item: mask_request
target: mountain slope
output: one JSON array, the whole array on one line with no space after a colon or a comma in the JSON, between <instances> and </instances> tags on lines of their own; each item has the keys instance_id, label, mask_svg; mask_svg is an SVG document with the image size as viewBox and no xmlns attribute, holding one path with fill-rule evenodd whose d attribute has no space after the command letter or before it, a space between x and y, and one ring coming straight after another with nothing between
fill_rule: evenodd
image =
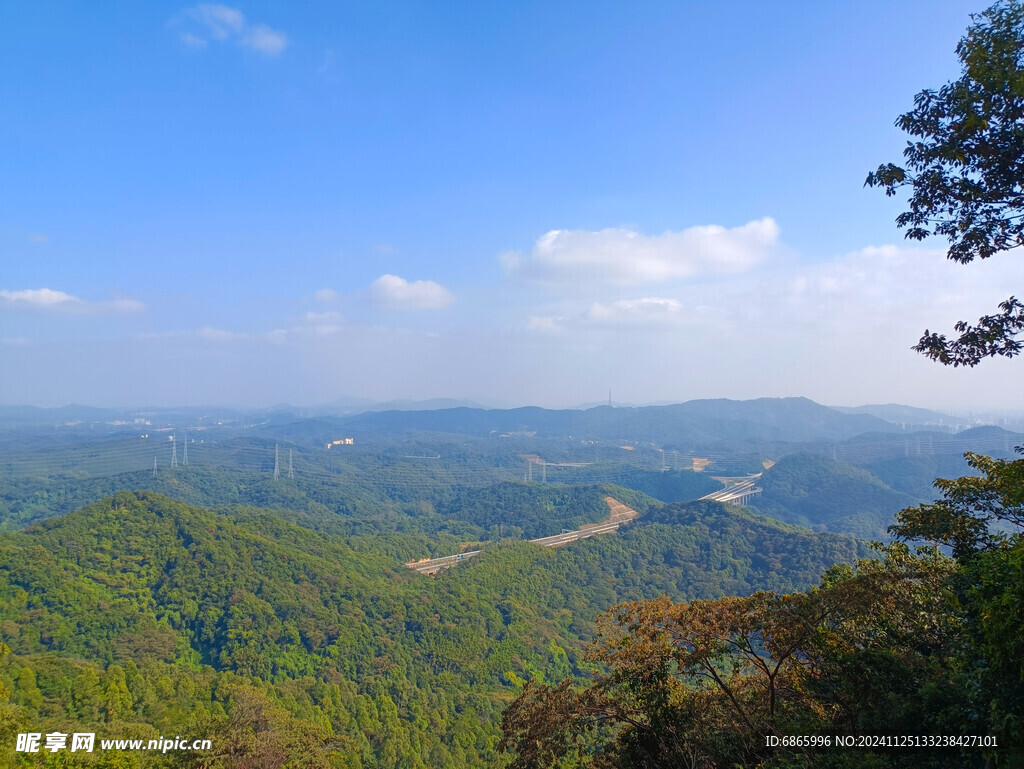
<instances>
[{"instance_id":1,"label":"mountain slope","mask_svg":"<svg viewBox=\"0 0 1024 769\"><path fill-rule=\"evenodd\" d=\"M219 514L187 506L151 492L123 492L81 510L0 537L0 637L13 653L0 660L9 723L46 729L68 724L93 725L105 735L168 733L214 734L229 742L247 734L261 744L303 744L311 766L327 765L332 751L358 756L365 766L494 766L502 761L494 751L500 710L524 679L560 679L585 665L578 655L598 613L623 600L667 594L677 599L809 586L832 562L849 560L865 551L849 538L800 530L709 503L652 507L641 522L621 532L555 550L508 541L435 580L420 576L389 554L391 535L345 538L297 525L304 515L281 516L246 507ZM239 731L236 720L255 710L266 714Z\"/></svg>"},{"instance_id":2,"label":"mountain slope","mask_svg":"<svg viewBox=\"0 0 1024 769\"><path fill-rule=\"evenodd\" d=\"M888 539L887 528L892 522L894 514L902 509L919 503L921 499L893 489L866 470L812 454L796 454L785 457L764 473L759 482L764 492L751 500L750 507L761 513L783 521L821 530L841 532L868 539Z\"/></svg>"}]
</instances>

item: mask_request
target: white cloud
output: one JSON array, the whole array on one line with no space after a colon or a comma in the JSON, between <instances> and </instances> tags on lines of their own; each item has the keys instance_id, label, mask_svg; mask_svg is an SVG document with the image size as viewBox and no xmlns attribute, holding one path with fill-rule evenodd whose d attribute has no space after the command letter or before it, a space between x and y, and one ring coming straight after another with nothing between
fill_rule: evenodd
<instances>
[{"instance_id":1,"label":"white cloud","mask_svg":"<svg viewBox=\"0 0 1024 769\"><path fill-rule=\"evenodd\" d=\"M584 308L578 305L558 315L530 315L527 321L527 330L550 334L557 333L637 332L639 326L656 332L659 328L679 328L685 326L712 326L721 321L719 314L702 304L687 306L681 300L667 297L643 297L635 299L625 299L608 302L594 302Z\"/></svg>"},{"instance_id":2,"label":"white cloud","mask_svg":"<svg viewBox=\"0 0 1024 769\"><path fill-rule=\"evenodd\" d=\"M434 281L422 280L410 282L396 275L384 274L371 284L371 292L374 299L378 304L389 309L412 310L430 310L441 309L451 304L455 299L448 290Z\"/></svg>"},{"instance_id":3,"label":"white cloud","mask_svg":"<svg viewBox=\"0 0 1024 769\"><path fill-rule=\"evenodd\" d=\"M338 292L328 288L324 288L316 291L313 296L315 301L323 303L330 303L335 302L338 298Z\"/></svg>"},{"instance_id":4,"label":"white cloud","mask_svg":"<svg viewBox=\"0 0 1024 769\"><path fill-rule=\"evenodd\" d=\"M107 301L90 302L62 291L46 288L39 289L9 290L0 290L0 305L14 309L31 309L55 312L81 314L103 314L139 312L145 309L145 305L137 300L123 298Z\"/></svg>"},{"instance_id":5,"label":"white cloud","mask_svg":"<svg viewBox=\"0 0 1024 769\"><path fill-rule=\"evenodd\" d=\"M746 349L748 345L787 350L778 360L794 360L814 347L825 346L818 354L841 359L845 351L876 349L893 356L906 355L925 329L951 334L956 320L973 321L990 312L1020 284L1020 268L1011 259L993 260L965 267L946 260L942 251L889 246L865 248L821 262L792 263L746 274L714 276L704 280L663 287L658 296L565 299L526 311L525 326L529 331L597 344L618 344L639 334L668 343L694 345L697 337L714 338L725 355L731 348Z\"/></svg>"},{"instance_id":6,"label":"white cloud","mask_svg":"<svg viewBox=\"0 0 1024 769\"><path fill-rule=\"evenodd\" d=\"M566 285L601 284L624 286L675 281L703 274L743 273L764 260L778 245L779 228L772 218L764 218L730 229L715 225L694 227L658 235L645 235L630 229L614 228L595 231L573 230L552 230L538 239L529 255L510 253L501 256L505 271L546 282Z\"/></svg>"},{"instance_id":7,"label":"white cloud","mask_svg":"<svg viewBox=\"0 0 1024 769\"><path fill-rule=\"evenodd\" d=\"M640 299L615 301L609 304L596 303L592 304L588 311L588 317L596 321L623 323L662 323L667 321L671 322L679 317L682 309L681 303L674 299L658 297L645 297Z\"/></svg>"},{"instance_id":8,"label":"white cloud","mask_svg":"<svg viewBox=\"0 0 1024 769\"><path fill-rule=\"evenodd\" d=\"M183 33L180 37L181 41L187 46L195 48L205 48L207 45L207 41L197 36L190 33Z\"/></svg>"},{"instance_id":9,"label":"white cloud","mask_svg":"<svg viewBox=\"0 0 1024 769\"><path fill-rule=\"evenodd\" d=\"M301 324L296 327L297 332L319 336L325 336L339 333L344 327L344 318L341 313L333 311L307 312L304 316Z\"/></svg>"},{"instance_id":10,"label":"white cloud","mask_svg":"<svg viewBox=\"0 0 1024 769\"><path fill-rule=\"evenodd\" d=\"M819 263L794 267L755 284L748 281L722 287L722 300L737 303L748 311L750 317L774 324L799 324L854 331L875 328L888 336L897 328L940 327L949 332L956 319L974 319L983 313L993 311L997 302L1013 291L1005 287L1014 285L1014 269L1011 261L979 263L967 269L944 258L944 253L938 250L906 248L888 245L879 247L868 247Z\"/></svg>"},{"instance_id":11,"label":"white cloud","mask_svg":"<svg viewBox=\"0 0 1024 769\"><path fill-rule=\"evenodd\" d=\"M5 303L10 304L39 307L52 307L82 301L65 292L46 288L40 289L30 289L14 291L6 290L0 290L0 297Z\"/></svg>"},{"instance_id":12,"label":"white cloud","mask_svg":"<svg viewBox=\"0 0 1024 769\"><path fill-rule=\"evenodd\" d=\"M275 56L281 53L288 45L288 38L282 33L278 32L263 24L259 24L249 28L242 37L240 42L243 46L259 52L269 56Z\"/></svg>"},{"instance_id":13,"label":"white cloud","mask_svg":"<svg viewBox=\"0 0 1024 769\"><path fill-rule=\"evenodd\" d=\"M155 332L147 332L136 334L134 338L143 340L154 339L200 339L213 342L230 342L246 340L255 338L249 334L208 326L204 326L196 329Z\"/></svg>"},{"instance_id":14,"label":"white cloud","mask_svg":"<svg viewBox=\"0 0 1024 769\"><path fill-rule=\"evenodd\" d=\"M211 41L226 42L232 41L241 46L267 56L276 56L284 51L289 42L285 34L261 23L253 24L249 23L242 12L238 9L220 4L201 4L186 11L182 18L187 19L191 22L190 28L179 33L181 41L190 47L203 48Z\"/></svg>"},{"instance_id":15,"label":"white cloud","mask_svg":"<svg viewBox=\"0 0 1024 769\"><path fill-rule=\"evenodd\" d=\"M237 9L219 4L201 4L194 9L195 16L204 23L210 35L219 40L224 40L233 34L237 34L243 31L246 25L244 15Z\"/></svg>"},{"instance_id":16,"label":"white cloud","mask_svg":"<svg viewBox=\"0 0 1024 769\"><path fill-rule=\"evenodd\" d=\"M340 313L333 311L327 311L323 312L307 312L304 317L304 320L309 323L339 323L343 321L343 317Z\"/></svg>"},{"instance_id":17,"label":"white cloud","mask_svg":"<svg viewBox=\"0 0 1024 769\"><path fill-rule=\"evenodd\" d=\"M825 403L904 402L929 405L982 403L985 399L1011 406L1020 403L1018 361L987 361L975 371L953 370L936 365L910 350L926 328L951 335L956 320L975 322L979 316L994 312L998 303L1019 289L1023 272L1013 255L964 266L947 261L943 251L889 245L864 248L821 261L774 260L770 268L659 287L656 296L615 295L609 286L589 286L584 296L565 295L541 305L523 308L523 332L528 344L517 350L510 341L504 347L513 361L544 361L552 372L550 381L602 381L636 400L683 400L689 397L754 397L768 395L805 395Z\"/></svg>"},{"instance_id":18,"label":"white cloud","mask_svg":"<svg viewBox=\"0 0 1024 769\"><path fill-rule=\"evenodd\" d=\"M532 331L538 331L548 333L555 333L562 330L562 325L567 319L561 316L529 316L528 321L527 328Z\"/></svg>"},{"instance_id":19,"label":"white cloud","mask_svg":"<svg viewBox=\"0 0 1024 769\"><path fill-rule=\"evenodd\" d=\"M247 334L207 326L197 329L194 333L196 337L206 340L219 342L243 340L249 338Z\"/></svg>"}]
</instances>

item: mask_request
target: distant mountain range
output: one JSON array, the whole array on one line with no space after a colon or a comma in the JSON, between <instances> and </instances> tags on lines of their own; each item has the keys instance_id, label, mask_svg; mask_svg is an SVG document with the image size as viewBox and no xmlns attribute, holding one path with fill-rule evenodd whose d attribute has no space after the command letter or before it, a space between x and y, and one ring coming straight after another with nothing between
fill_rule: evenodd
<instances>
[{"instance_id":1,"label":"distant mountain range","mask_svg":"<svg viewBox=\"0 0 1024 769\"><path fill-rule=\"evenodd\" d=\"M867 414L893 423L922 426L937 425L964 425L967 420L947 414L931 410L897 404L885 404L883 405L868 405L853 407L843 407L835 406L831 408L844 413L855 414Z\"/></svg>"},{"instance_id":2,"label":"distant mountain range","mask_svg":"<svg viewBox=\"0 0 1024 769\"><path fill-rule=\"evenodd\" d=\"M666 446L691 446L743 442L841 440L866 432L893 432L901 430L899 426L868 414L847 414L817 404L807 398L765 398L750 401L700 400L667 406L631 407L621 408L602 406L586 410L551 410L534 407L484 410L464 407L429 411L396 411L368 412L332 421L332 429L342 428L350 434L379 437L415 432L465 434L488 437L536 435L540 437L570 437L584 439L647 441Z\"/></svg>"},{"instance_id":3,"label":"distant mountain range","mask_svg":"<svg viewBox=\"0 0 1024 769\"><path fill-rule=\"evenodd\" d=\"M649 443L668 450L693 451L727 447L734 452L745 446L757 452L771 445L770 456L788 453L773 448L816 451L818 444L844 441L867 435L873 443L892 442L896 452L909 432L940 429L926 442L947 441L950 432L967 427L971 420L925 409L895 404L830 408L802 397L745 400L711 399L659 406L597 406L588 409L498 408L461 399L406 400L379 403L347 398L316 408L297 408L284 403L262 410L204 407L120 409L71 405L55 408L24 406L0 406L0 429L73 427L79 430L172 429L255 429L268 435L313 444L336 439L339 433L364 439L426 433L490 437L533 437ZM905 453L920 453L919 445L906 446Z\"/></svg>"}]
</instances>

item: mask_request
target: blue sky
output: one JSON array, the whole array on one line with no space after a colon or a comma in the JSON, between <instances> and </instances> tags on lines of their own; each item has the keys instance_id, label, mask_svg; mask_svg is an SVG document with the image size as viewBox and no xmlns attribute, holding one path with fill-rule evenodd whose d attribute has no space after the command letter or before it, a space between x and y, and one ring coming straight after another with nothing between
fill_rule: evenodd
<instances>
[{"instance_id":1,"label":"blue sky","mask_svg":"<svg viewBox=\"0 0 1024 769\"><path fill-rule=\"evenodd\" d=\"M600 400L610 387L623 402L802 394L835 405L896 400L924 405L1021 407L1019 362L996 360L973 371L944 371L908 350L922 331L989 312L1024 276L1015 255L964 268L944 263L941 242L910 248L892 222L901 204L861 185L869 169L899 157L905 139L892 124L918 91L958 76L954 48L979 2L754 3L397 3L95 4L38 2L0 4L0 365L0 402L40 404L316 404L346 395L383 399L469 396L553 406Z\"/></svg>"}]
</instances>

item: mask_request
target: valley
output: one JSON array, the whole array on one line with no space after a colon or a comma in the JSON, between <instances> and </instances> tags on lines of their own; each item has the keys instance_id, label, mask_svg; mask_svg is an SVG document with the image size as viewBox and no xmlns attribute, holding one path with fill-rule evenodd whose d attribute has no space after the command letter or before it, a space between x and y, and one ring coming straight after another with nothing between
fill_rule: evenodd
<instances>
[{"instance_id":1,"label":"valley","mask_svg":"<svg viewBox=\"0 0 1024 769\"><path fill-rule=\"evenodd\" d=\"M838 412L823 423L817 404L766 401L711 407L715 428L703 427L691 408L669 407L631 433L618 414L532 414L531 429L501 439L491 434L523 418L499 413L367 414L345 421L278 418L260 426L203 430L168 421L166 433L189 436L176 444L177 462L148 470L137 429L11 427L4 431L0 576L0 681L9 693L5 716L14 729L82 722L109 737L199 732L238 756L257 749L248 740L309 756L304 766L469 767L502 765L509 757L497 750L502 710L525 688L598 673L586 655L602 613L623 602L667 598L677 601L808 590L829 567L873 556L866 540L883 537L897 509L925 499L913 484L898 490L880 479L891 463L912 462L925 473L983 439L976 434L909 433ZM895 451L928 435L933 454ZM1001 431L984 434L989 443L1022 440ZM352 444L328 446L330 435L352 435ZM818 428L796 419L804 411ZM856 451L859 465L841 461ZM242 711L256 720L239 726Z\"/></svg>"}]
</instances>

